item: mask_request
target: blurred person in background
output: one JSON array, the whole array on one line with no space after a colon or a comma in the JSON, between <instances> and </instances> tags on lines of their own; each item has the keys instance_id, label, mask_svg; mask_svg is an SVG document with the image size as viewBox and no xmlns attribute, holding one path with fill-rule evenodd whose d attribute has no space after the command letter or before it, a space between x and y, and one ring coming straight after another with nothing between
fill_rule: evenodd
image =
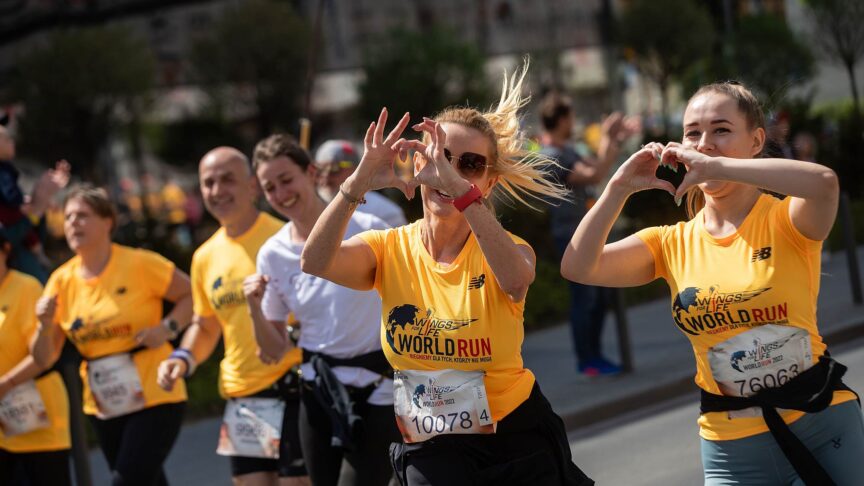
<instances>
[{"instance_id":1,"label":"blurred person in background","mask_svg":"<svg viewBox=\"0 0 864 486\"><path fill-rule=\"evenodd\" d=\"M158 253L112 243L112 232L116 224L116 211L105 190L83 184L70 190L63 202L66 240L75 256L52 273L36 308L39 325L31 349L35 362L44 369L56 363L66 339L77 348L83 359L80 370L83 383L83 412L88 415L111 472L113 486L139 485L163 486L168 484L163 465L179 433L187 400L185 382L168 392L157 385L157 369L160 362L172 353L171 342L191 319L192 301L189 277ZM163 299L173 303L173 309L163 317Z\"/></svg>"},{"instance_id":2,"label":"blurred person in background","mask_svg":"<svg viewBox=\"0 0 864 486\"><path fill-rule=\"evenodd\" d=\"M47 280L49 263L43 253L39 230L42 219L52 200L59 191L67 186L70 178L71 166L64 160L59 161L54 168L46 171L40 175L30 195L25 195L18 183L19 172L14 163L16 152L15 142L6 126L0 124L0 225L5 228L6 234L11 244L10 268L16 269L36 277L42 284Z\"/></svg>"},{"instance_id":3,"label":"blurred person in background","mask_svg":"<svg viewBox=\"0 0 864 486\"><path fill-rule=\"evenodd\" d=\"M597 160L585 160L576 150L572 139L575 120L575 115L571 100L560 93L551 92L541 101L540 112L543 131L541 138L541 153L555 160L559 165L552 170L556 180L570 190L571 198L549 208L551 232L560 257L563 253L571 236L594 201L593 187L605 179L616 161L622 143L640 129L638 119L613 113L602 121ZM620 367L603 356L601 344L602 331L608 305L607 289L599 287L569 282L570 295L569 316L573 346L577 361L577 372L590 377L620 373Z\"/></svg>"},{"instance_id":4,"label":"blurred person in background","mask_svg":"<svg viewBox=\"0 0 864 486\"><path fill-rule=\"evenodd\" d=\"M227 399L217 453L229 457L233 481L236 486L300 486L309 484L307 473L298 438L299 378L296 368L300 361L299 350L285 354L278 359L262 361L256 344L253 324L243 290L243 280L256 272L255 262L261 246L282 228L284 222L256 208L259 190L247 156L232 147L217 147L204 155L199 165L200 188L206 210L220 223L220 228L194 252L191 266L194 318L178 349L160 365L158 381L163 388L170 389L184 377L192 376L198 364L208 360L222 337L224 344L224 356L220 364L218 384L220 395Z\"/></svg>"},{"instance_id":5,"label":"blurred person in background","mask_svg":"<svg viewBox=\"0 0 864 486\"><path fill-rule=\"evenodd\" d=\"M342 183L355 171L360 159L358 153L351 143L345 140L328 140L321 145L315 154L315 164L318 174L319 193L327 201L332 200ZM359 211L372 214L383 220L391 227L398 227L407 223L403 210L399 205L377 191L371 191L366 195L367 203Z\"/></svg>"},{"instance_id":6,"label":"blurred person in background","mask_svg":"<svg viewBox=\"0 0 864 486\"><path fill-rule=\"evenodd\" d=\"M385 486L393 473L388 456L389 444L400 439L394 418L392 370L382 350L380 336L381 298L373 291L356 291L302 272L300 268L300 256L309 234L327 204L316 192L316 171L307 152L289 136L276 134L258 142L253 157L253 165L268 202L288 223L262 246L257 259L258 274L248 277L244 285L255 328L255 335L262 354L275 362L296 345L303 352L301 403L299 423L302 448L311 479L316 486ZM388 228L388 224L372 214L357 212L348 223L347 237L366 230ZM284 323L291 312L301 323L298 343L293 343Z\"/></svg>"},{"instance_id":7,"label":"blurred person in background","mask_svg":"<svg viewBox=\"0 0 864 486\"><path fill-rule=\"evenodd\" d=\"M33 277L9 268L7 264L11 250L11 243L0 229L0 351L0 445L0 478L3 484L34 486L71 486L69 463L70 441L69 418L69 405L65 386L59 373L36 363L29 351L29 342L37 328L36 303L42 292L42 285Z\"/></svg>"}]
</instances>

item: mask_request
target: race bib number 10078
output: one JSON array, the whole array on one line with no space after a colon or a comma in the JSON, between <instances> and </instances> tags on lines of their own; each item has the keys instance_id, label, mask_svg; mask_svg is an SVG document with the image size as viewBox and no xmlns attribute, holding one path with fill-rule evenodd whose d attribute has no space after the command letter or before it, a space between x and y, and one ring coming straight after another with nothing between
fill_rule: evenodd
<instances>
[{"instance_id":1,"label":"race bib number 10078","mask_svg":"<svg viewBox=\"0 0 864 486\"><path fill-rule=\"evenodd\" d=\"M394 406L399 428L406 443L422 442L439 435L448 434L493 434L495 430L487 398L482 372L454 370L420 371L403 370L394 372Z\"/></svg>"}]
</instances>

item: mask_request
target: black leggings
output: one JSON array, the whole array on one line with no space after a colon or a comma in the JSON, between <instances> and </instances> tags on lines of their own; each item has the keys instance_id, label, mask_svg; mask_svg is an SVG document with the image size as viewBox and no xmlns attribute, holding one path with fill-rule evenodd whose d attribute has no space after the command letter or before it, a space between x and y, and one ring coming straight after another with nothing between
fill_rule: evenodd
<instances>
[{"instance_id":1,"label":"black leggings","mask_svg":"<svg viewBox=\"0 0 864 486\"><path fill-rule=\"evenodd\" d=\"M389 443L400 439L392 405L381 406L366 404L359 410L363 423L361 436L356 439L356 450L350 451L331 446L331 436L332 426L328 415L311 391L309 382L304 382L301 395L301 404L299 418L300 439L306 466L312 482L316 486L384 486L388 484L393 473L388 456ZM349 470L341 471L343 457L347 462ZM340 483L340 471L343 478Z\"/></svg>"},{"instance_id":2,"label":"black leggings","mask_svg":"<svg viewBox=\"0 0 864 486\"><path fill-rule=\"evenodd\" d=\"M0 449L0 484L15 486L71 486L71 480L69 464L69 450L64 450L44 452L16 453Z\"/></svg>"},{"instance_id":3,"label":"black leggings","mask_svg":"<svg viewBox=\"0 0 864 486\"><path fill-rule=\"evenodd\" d=\"M498 423L496 434L442 435L420 443L406 444L401 442L392 444L390 452L396 476L403 486L493 486L498 485L543 486L586 486L595 484L573 463L563 422L553 411L536 383L529 398Z\"/></svg>"},{"instance_id":4,"label":"black leggings","mask_svg":"<svg viewBox=\"0 0 864 486\"><path fill-rule=\"evenodd\" d=\"M179 433L186 405L185 401L155 406L125 415L104 420L91 416L90 419L112 474L112 486L165 486L169 484L162 467Z\"/></svg>"}]
</instances>

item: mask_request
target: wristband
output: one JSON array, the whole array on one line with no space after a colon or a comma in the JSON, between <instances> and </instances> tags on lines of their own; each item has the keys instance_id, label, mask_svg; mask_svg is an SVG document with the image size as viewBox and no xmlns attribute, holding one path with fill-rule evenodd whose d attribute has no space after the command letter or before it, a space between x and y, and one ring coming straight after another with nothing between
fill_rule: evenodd
<instances>
[{"instance_id":1,"label":"wristband","mask_svg":"<svg viewBox=\"0 0 864 486\"><path fill-rule=\"evenodd\" d=\"M475 184L471 184L470 189L460 197L453 199L452 204L462 213L467 207L473 203L480 203L480 199L484 196Z\"/></svg>"},{"instance_id":2,"label":"wristband","mask_svg":"<svg viewBox=\"0 0 864 486\"><path fill-rule=\"evenodd\" d=\"M348 202L349 210L353 210L359 205L367 203L365 197L361 196L359 198L355 198L349 194L343 188L341 183L338 190L342 195Z\"/></svg>"},{"instance_id":3,"label":"wristband","mask_svg":"<svg viewBox=\"0 0 864 486\"><path fill-rule=\"evenodd\" d=\"M187 370L183 378L189 378L194 372L197 366L196 360L192 354L188 349L182 348L177 348L170 354L169 359L179 359L185 362L187 366Z\"/></svg>"}]
</instances>

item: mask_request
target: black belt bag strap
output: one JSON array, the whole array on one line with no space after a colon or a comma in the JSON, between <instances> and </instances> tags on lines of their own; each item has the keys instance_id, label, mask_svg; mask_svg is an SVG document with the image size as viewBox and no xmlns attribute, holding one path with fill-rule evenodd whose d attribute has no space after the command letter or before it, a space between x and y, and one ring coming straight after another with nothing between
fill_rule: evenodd
<instances>
[{"instance_id":1,"label":"black belt bag strap","mask_svg":"<svg viewBox=\"0 0 864 486\"><path fill-rule=\"evenodd\" d=\"M315 371L316 376L312 384L312 392L319 403L326 411L330 420L332 430L331 445L353 451L356 446L356 439L361 432L362 417L359 412L379 383L374 383L362 388L348 387L341 383L332 371L332 367L339 366L361 367L380 374L384 377L386 373L392 374L392 369L381 350L346 359L335 358L319 353L310 352L303 349L303 361L310 363Z\"/></svg>"},{"instance_id":2,"label":"black belt bag strap","mask_svg":"<svg viewBox=\"0 0 864 486\"><path fill-rule=\"evenodd\" d=\"M712 394L704 390L701 391L701 413L732 411L753 407L760 407L769 430L783 452L801 479L809 486L827 486L835 484L828 474L802 442L794 434L776 410L777 408L797 410L809 413L815 413L825 410L831 404L835 390L850 390L841 380L847 370L845 366L833 360L827 354L819 358L818 363L778 388L764 388L753 396L747 397L735 397Z\"/></svg>"}]
</instances>

